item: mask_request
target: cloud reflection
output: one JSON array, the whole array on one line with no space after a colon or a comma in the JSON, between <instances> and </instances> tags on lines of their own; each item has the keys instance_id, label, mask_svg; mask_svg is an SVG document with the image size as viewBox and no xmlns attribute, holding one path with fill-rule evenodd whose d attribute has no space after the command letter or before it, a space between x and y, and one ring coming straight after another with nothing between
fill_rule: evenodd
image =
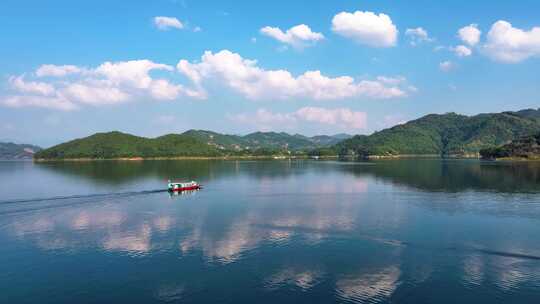
<instances>
[{"instance_id":1,"label":"cloud reflection","mask_svg":"<svg viewBox=\"0 0 540 304\"><path fill-rule=\"evenodd\" d=\"M345 300L350 300L356 302L363 303L368 302L372 303L381 302L388 299L394 292L400 283L399 279L401 272L397 266L390 266L373 273L368 273L362 274L356 277L349 277L338 280L336 284L336 291L339 297Z\"/></svg>"}]
</instances>

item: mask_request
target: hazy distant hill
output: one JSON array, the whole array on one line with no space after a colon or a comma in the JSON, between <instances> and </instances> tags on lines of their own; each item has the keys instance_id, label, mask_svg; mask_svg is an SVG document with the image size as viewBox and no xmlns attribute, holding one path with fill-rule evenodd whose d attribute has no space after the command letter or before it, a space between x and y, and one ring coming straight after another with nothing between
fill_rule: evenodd
<instances>
[{"instance_id":1,"label":"hazy distant hill","mask_svg":"<svg viewBox=\"0 0 540 304\"><path fill-rule=\"evenodd\" d=\"M31 159L36 152L41 150L41 148L37 146L25 144L5 143L0 142L0 159Z\"/></svg>"},{"instance_id":2,"label":"hazy distant hill","mask_svg":"<svg viewBox=\"0 0 540 304\"><path fill-rule=\"evenodd\" d=\"M440 115L436 114L431 114L415 120L380 131L368 136L361 135L345 140L333 147L333 150L341 154L372 155L386 156L399 155L420 155L424 154L447 155L459 155L471 153L477 153L482 149L497 146L519 137L540 131L540 110L534 110L530 109L516 112L508 112L468 116L450 113Z\"/></svg>"}]
</instances>

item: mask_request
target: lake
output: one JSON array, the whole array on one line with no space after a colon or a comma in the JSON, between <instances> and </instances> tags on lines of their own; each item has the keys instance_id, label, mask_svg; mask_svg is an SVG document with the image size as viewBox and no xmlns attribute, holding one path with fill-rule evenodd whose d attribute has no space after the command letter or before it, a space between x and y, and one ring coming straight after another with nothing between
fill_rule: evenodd
<instances>
[{"instance_id":1,"label":"lake","mask_svg":"<svg viewBox=\"0 0 540 304\"><path fill-rule=\"evenodd\" d=\"M210 161L76 162L60 163L0 162L0 303L408 303L539 303L540 296L540 162L484 162L476 160L411 159L363 162L314 161ZM165 191L167 178L198 180L205 189L174 196Z\"/></svg>"}]
</instances>

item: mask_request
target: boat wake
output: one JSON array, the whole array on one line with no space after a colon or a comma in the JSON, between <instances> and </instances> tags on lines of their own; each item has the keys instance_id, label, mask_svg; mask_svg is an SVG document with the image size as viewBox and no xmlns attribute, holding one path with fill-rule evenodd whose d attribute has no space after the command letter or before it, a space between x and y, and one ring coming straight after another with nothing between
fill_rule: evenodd
<instances>
[{"instance_id":1,"label":"boat wake","mask_svg":"<svg viewBox=\"0 0 540 304\"><path fill-rule=\"evenodd\" d=\"M4 215L16 213L35 211L61 207L71 206L86 203L95 202L99 200L121 198L158 193L168 191L160 188L155 190L132 191L126 192L117 192L82 195L58 196L42 198L37 198L0 201L0 215Z\"/></svg>"}]
</instances>

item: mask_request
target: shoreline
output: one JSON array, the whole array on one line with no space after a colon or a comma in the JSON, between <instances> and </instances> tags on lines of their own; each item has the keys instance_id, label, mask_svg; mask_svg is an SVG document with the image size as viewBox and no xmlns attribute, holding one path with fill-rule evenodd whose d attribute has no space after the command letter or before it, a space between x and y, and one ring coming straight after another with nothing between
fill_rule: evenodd
<instances>
[{"instance_id":1,"label":"shoreline","mask_svg":"<svg viewBox=\"0 0 540 304\"><path fill-rule=\"evenodd\" d=\"M96 158L74 158L42 159L44 158L30 159L34 162L82 162L105 161L119 161L134 162L141 161L164 160L275 160L298 159L326 160L331 159L343 159L366 160L421 159L475 159L482 160L478 155L452 155L443 157L437 154L404 154L402 155L371 155L367 156L337 155L313 156L306 155L288 156L281 155L277 156L266 155L262 156L188 156L166 157L130 157L108 158L104 159Z\"/></svg>"},{"instance_id":2,"label":"shoreline","mask_svg":"<svg viewBox=\"0 0 540 304\"><path fill-rule=\"evenodd\" d=\"M33 159L32 162L83 162L106 161L120 161L133 162L142 161L165 160L276 160L297 159L318 159L314 157L308 156L180 156L176 157L149 157L145 158L141 157L135 157L129 158L125 157L119 158L109 158L105 159L93 158L76 158L54 159ZM339 156L322 156L317 158L319 159L335 159L339 158Z\"/></svg>"}]
</instances>

